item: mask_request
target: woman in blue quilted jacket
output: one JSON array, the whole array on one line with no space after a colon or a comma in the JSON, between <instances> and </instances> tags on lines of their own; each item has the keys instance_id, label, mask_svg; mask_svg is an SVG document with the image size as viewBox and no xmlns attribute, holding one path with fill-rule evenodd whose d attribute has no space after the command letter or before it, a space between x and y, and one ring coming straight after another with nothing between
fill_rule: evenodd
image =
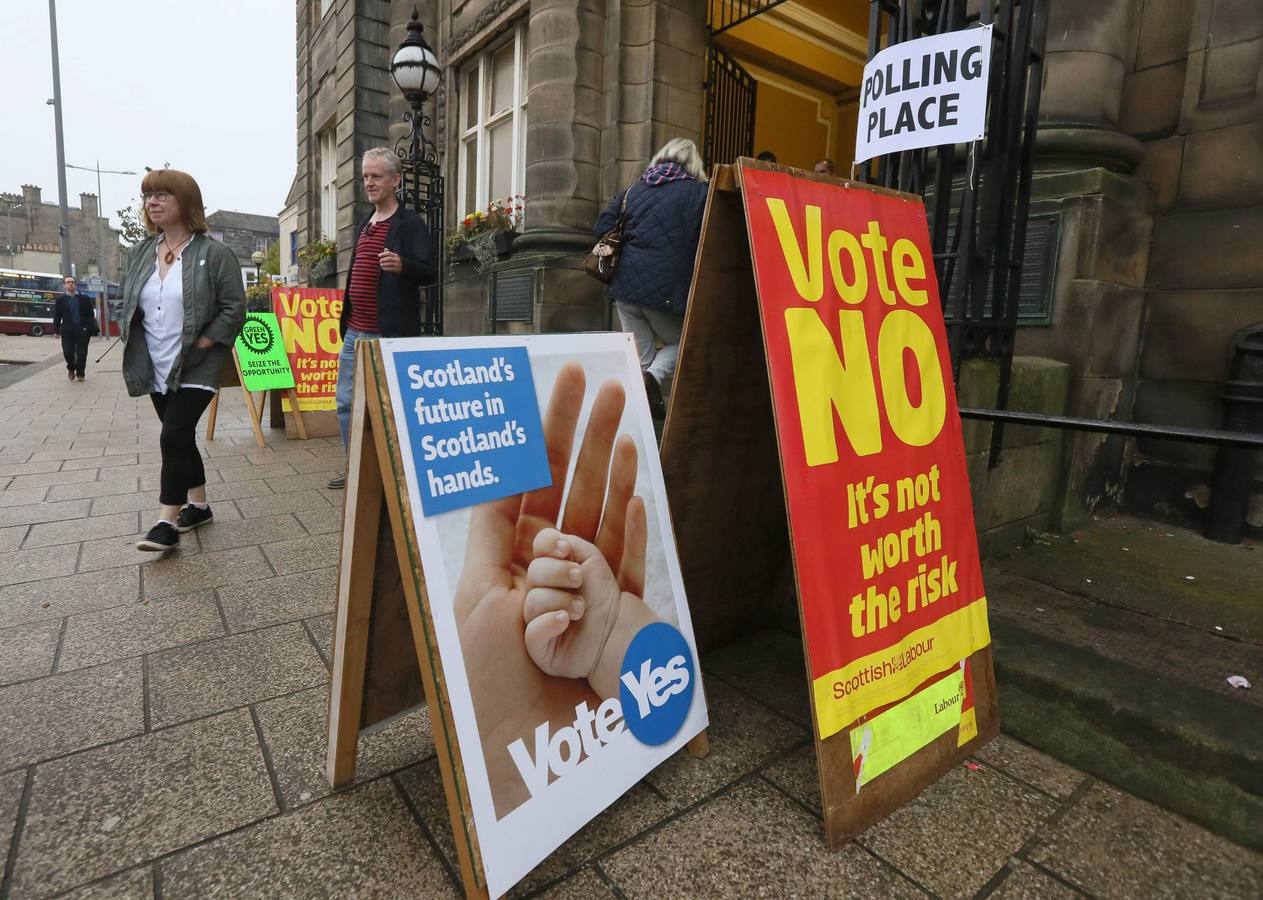
<instances>
[{"instance_id":1,"label":"woman in blue quilted jacket","mask_svg":"<svg viewBox=\"0 0 1263 900\"><path fill-rule=\"evenodd\" d=\"M627 203L621 255L607 292L617 308L622 329L634 335L651 408L656 418L665 416L664 397L669 391L675 365L708 188L702 161L694 141L678 138L665 143L633 186L616 196L595 223L594 232L600 236L615 225L626 193Z\"/></svg>"}]
</instances>

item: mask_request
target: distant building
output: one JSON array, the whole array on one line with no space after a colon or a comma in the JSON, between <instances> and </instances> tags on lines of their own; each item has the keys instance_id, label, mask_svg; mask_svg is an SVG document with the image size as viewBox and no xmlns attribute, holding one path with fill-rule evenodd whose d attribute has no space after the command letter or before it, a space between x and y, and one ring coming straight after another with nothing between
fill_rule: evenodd
<instances>
[{"instance_id":1,"label":"distant building","mask_svg":"<svg viewBox=\"0 0 1263 900\"><path fill-rule=\"evenodd\" d=\"M62 274L58 203L43 202L40 186L22 185L21 194L0 193L0 267ZM111 227L108 218L100 216L97 195L81 192L79 208L69 207L69 233L74 273L81 278L96 273L112 281L118 281L122 260L119 231Z\"/></svg>"},{"instance_id":2,"label":"distant building","mask_svg":"<svg viewBox=\"0 0 1263 900\"><path fill-rule=\"evenodd\" d=\"M286 284L297 284L300 274L298 264L298 210L297 179L295 179L287 196L286 204L279 217L280 244L279 253L279 274Z\"/></svg>"},{"instance_id":3,"label":"distant building","mask_svg":"<svg viewBox=\"0 0 1263 900\"><path fill-rule=\"evenodd\" d=\"M206 216L210 236L230 247L237 257L242 269L243 284L248 285L255 283L258 278L258 269L251 257L256 251L267 252L269 247L279 239L279 217L221 210Z\"/></svg>"}]
</instances>

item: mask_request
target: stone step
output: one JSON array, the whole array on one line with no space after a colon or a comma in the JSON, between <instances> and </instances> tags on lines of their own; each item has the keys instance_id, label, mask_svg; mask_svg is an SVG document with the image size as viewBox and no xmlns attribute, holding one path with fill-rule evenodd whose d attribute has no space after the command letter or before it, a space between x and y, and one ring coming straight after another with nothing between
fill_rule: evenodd
<instances>
[{"instance_id":1,"label":"stone step","mask_svg":"<svg viewBox=\"0 0 1263 900\"><path fill-rule=\"evenodd\" d=\"M1061 638L1054 636L1055 630L1028 615L1018 615L1000 584L990 584L992 633L1003 730L1060 759L1197 822L1237 843L1263 850L1263 720L1256 696L1263 688L1256 680L1253 689L1229 696L1172 674L1166 667L1192 635L1188 626L1177 623L1150 624L1146 642L1150 644L1150 665L1141 665L1084 638L1089 632L1064 629ZM1084 603L1083 616L1093 619L1098 633L1112 630L1135 646L1135 613ZM1261 648L1221 639L1224 650L1257 655Z\"/></svg>"}]
</instances>

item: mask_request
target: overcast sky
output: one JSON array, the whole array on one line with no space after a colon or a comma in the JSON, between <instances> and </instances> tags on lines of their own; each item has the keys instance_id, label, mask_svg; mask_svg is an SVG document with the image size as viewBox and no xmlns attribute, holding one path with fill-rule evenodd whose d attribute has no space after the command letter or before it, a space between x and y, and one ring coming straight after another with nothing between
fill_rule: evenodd
<instances>
[{"instance_id":1,"label":"overcast sky","mask_svg":"<svg viewBox=\"0 0 1263 900\"><path fill-rule=\"evenodd\" d=\"M168 163L193 175L200 184L208 212L225 209L275 216L281 210L295 171L295 2L288 0L56 0L67 164L86 166L139 172ZM52 71L47 0L0 0L0 93L4 123L0 131L0 191L18 193L22 184L40 185L45 202L57 202L56 147L52 95ZM104 206L117 226L116 211L138 196L140 177L101 175ZM80 192L97 192L96 173L67 169L67 190L70 206L78 206Z\"/></svg>"}]
</instances>

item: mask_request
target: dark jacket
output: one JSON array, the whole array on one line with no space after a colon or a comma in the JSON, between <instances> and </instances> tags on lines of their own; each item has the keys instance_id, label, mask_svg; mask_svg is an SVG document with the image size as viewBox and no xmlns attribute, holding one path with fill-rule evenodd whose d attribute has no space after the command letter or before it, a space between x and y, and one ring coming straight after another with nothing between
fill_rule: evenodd
<instances>
[{"instance_id":1,"label":"dark jacket","mask_svg":"<svg viewBox=\"0 0 1263 900\"><path fill-rule=\"evenodd\" d=\"M95 305L92 298L77 292L72 296L64 293L55 298L54 304L53 323L54 334L65 334L76 337L82 334L94 335L99 333L99 326L96 321ZM73 319L70 313L70 304L73 300L78 302L79 322L78 334L71 334Z\"/></svg>"},{"instance_id":2,"label":"dark jacket","mask_svg":"<svg viewBox=\"0 0 1263 900\"><path fill-rule=\"evenodd\" d=\"M401 256L402 272L396 273L379 270L377 281L377 308L380 333L383 337L417 337L421 332L420 289L436 280L438 267L428 225L419 214L401 205L391 219L385 240L385 248ZM340 324L340 334L345 337L351 314L350 281L355 259L353 246L351 264L347 272ZM356 241L371 219L371 215L361 220L356 229Z\"/></svg>"},{"instance_id":3,"label":"dark jacket","mask_svg":"<svg viewBox=\"0 0 1263 900\"><path fill-rule=\"evenodd\" d=\"M614 276L608 287L608 294L611 299L681 314L685 311L708 189L707 184L691 179L683 179L652 186L638 180L630 189L622 250ZM601 236L616 224L623 196L621 191L597 220L593 233Z\"/></svg>"},{"instance_id":4,"label":"dark jacket","mask_svg":"<svg viewBox=\"0 0 1263 900\"><path fill-rule=\"evenodd\" d=\"M230 356L232 346L245 321L245 301L240 266L230 248L204 234L196 234L182 253L183 330L181 355L172 368L166 385L155 386L162 392L178 389L182 383L218 387L221 373ZM142 311L139 307L139 292L156 267L155 248L160 237L155 235L130 250L123 281L122 339L123 345L122 373L130 396L140 396L153 390L153 367L144 332ZM193 347L197 339L203 336L214 342L211 348Z\"/></svg>"}]
</instances>

